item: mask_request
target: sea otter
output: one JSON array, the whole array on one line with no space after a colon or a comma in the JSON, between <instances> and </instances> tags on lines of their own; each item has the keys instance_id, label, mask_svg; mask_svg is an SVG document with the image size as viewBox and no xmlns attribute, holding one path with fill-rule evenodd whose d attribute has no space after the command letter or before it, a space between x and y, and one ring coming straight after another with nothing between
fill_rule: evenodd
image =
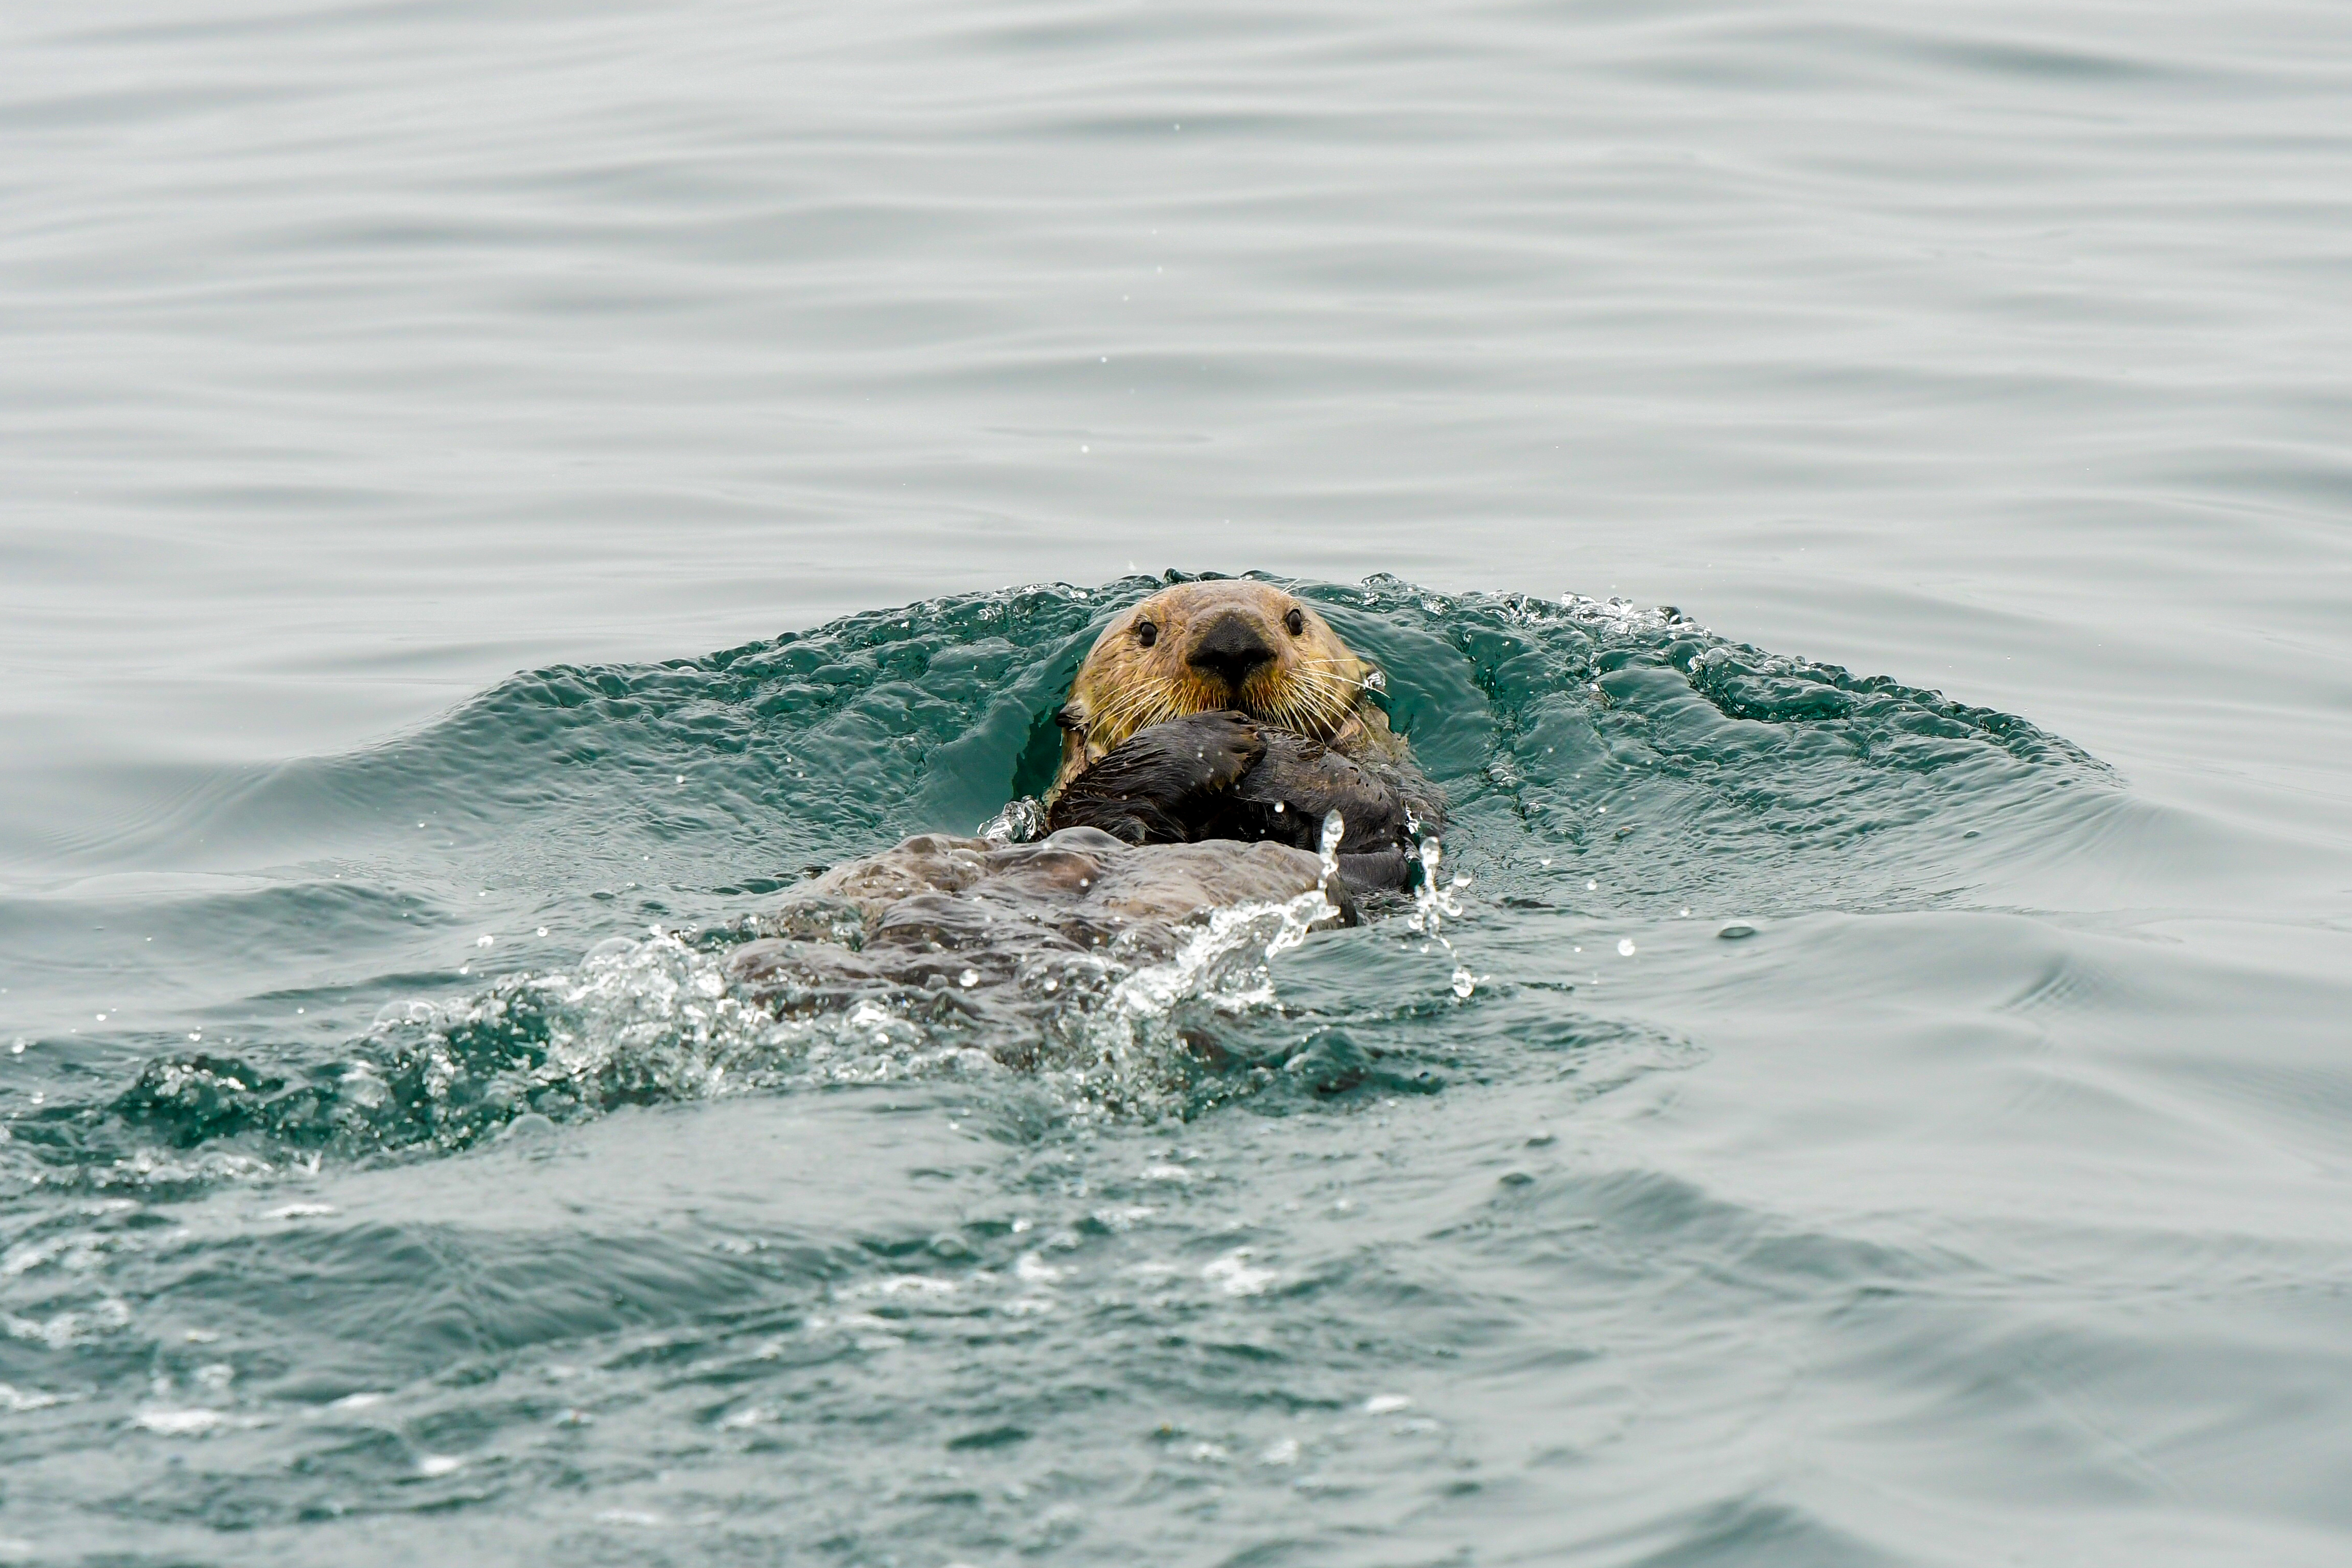
<instances>
[{"instance_id":1,"label":"sea otter","mask_svg":"<svg viewBox=\"0 0 2352 1568\"><path fill-rule=\"evenodd\" d=\"M1443 794L1412 765L1407 747L1370 697L1379 677L1308 604L1273 585L1248 580L1214 580L1176 584L1128 609L1103 628L1055 716L1065 732L1062 765L1046 798L1048 829L1095 828L1133 845L1245 840L1317 848L1327 813L1336 810L1345 824L1338 859L1342 878L1359 891L1403 888L1416 862L1414 838L1442 826Z\"/></svg>"},{"instance_id":2,"label":"sea otter","mask_svg":"<svg viewBox=\"0 0 2352 1568\"><path fill-rule=\"evenodd\" d=\"M739 922L748 941L730 956L727 977L738 993L786 1014L845 1011L883 995L906 1016L992 1016L1007 1026L999 1059L1030 1066L1043 1061L1055 1018L1074 1005L1097 1006L1136 966L1167 960L1224 912L1244 907L1308 930L1358 922L1356 894L1403 888L1419 860L1415 838L1442 825L1443 799L1368 696L1379 679L1310 607L1267 583L1221 579L1171 587L1113 618L1094 644L1055 717L1065 731L1063 765L1046 797L1049 836L1032 843L918 834L888 851L837 866ZM1326 816L1336 810L1344 827L1332 861L1321 855Z\"/></svg>"}]
</instances>

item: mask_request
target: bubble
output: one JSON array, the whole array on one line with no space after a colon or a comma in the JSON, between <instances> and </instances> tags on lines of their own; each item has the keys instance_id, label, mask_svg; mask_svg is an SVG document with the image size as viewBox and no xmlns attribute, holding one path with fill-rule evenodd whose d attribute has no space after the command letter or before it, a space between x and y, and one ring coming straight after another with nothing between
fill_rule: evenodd
<instances>
[{"instance_id":1,"label":"bubble","mask_svg":"<svg viewBox=\"0 0 2352 1568\"><path fill-rule=\"evenodd\" d=\"M1617 951L1620 956L1633 956L1637 950L1634 941L1629 937L1620 939L1617 945Z\"/></svg>"}]
</instances>

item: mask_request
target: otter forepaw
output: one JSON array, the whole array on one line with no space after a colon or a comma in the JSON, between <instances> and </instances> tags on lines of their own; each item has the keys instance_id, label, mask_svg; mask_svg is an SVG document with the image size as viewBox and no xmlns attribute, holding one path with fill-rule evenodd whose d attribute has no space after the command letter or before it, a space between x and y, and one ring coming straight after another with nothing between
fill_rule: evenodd
<instances>
[{"instance_id":1,"label":"otter forepaw","mask_svg":"<svg viewBox=\"0 0 2352 1568\"><path fill-rule=\"evenodd\" d=\"M1140 730L1068 783L1055 801L1046 821L1049 831L1073 826L1095 826L1133 843L1183 842L1192 837L1181 819L1187 802L1230 789L1257 761L1265 749L1255 727L1243 713L1222 711L1190 716Z\"/></svg>"},{"instance_id":2,"label":"otter forepaw","mask_svg":"<svg viewBox=\"0 0 2352 1568\"><path fill-rule=\"evenodd\" d=\"M1162 723L1139 732L1097 765L1099 769L1124 757L1128 766L1148 767L1171 784L1180 779L1181 795L1219 792L1232 788L1257 763L1266 748L1255 722L1244 712L1223 710L1197 714Z\"/></svg>"}]
</instances>

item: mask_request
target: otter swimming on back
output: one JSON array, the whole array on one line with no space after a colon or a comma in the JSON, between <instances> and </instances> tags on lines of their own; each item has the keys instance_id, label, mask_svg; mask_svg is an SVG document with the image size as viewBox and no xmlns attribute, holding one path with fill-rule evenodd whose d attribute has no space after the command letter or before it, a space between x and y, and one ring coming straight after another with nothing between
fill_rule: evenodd
<instances>
[{"instance_id":1,"label":"otter swimming on back","mask_svg":"<svg viewBox=\"0 0 2352 1568\"><path fill-rule=\"evenodd\" d=\"M1164 961L1222 910L1255 904L1306 930L1357 923L1356 892L1402 889L1419 862L1419 838L1440 828L1444 801L1369 696L1378 677L1309 607L1270 584L1215 580L1167 589L1115 617L1095 642L1056 716L1065 732L1063 765L1046 797L1049 836L1037 843L919 835L880 853L838 865L742 921L749 940L730 957L729 978L740 992L779 1012L842 1009L885 992L914 1009L1033 1019L1100 988L1123 966ZM1024 1024L998 1059L1031 1063L1045 1038ZM1327 818L1336 810L1343 827L1331 861L1320 855Z\"/></svg>"},{"instance_id":2,"label":"otter swimming on back","mask_svg":"<svg viewBox=\"0 0 2352 1568\"><path fill-rule=\"evenodd\" d=\"M1055 717L1065 731L1062 766L1046 797L1049 828L1093 827L1132 844L1268 840L1305 849L1317 846L1327 813L1337 810L1345 824L1339 859L1342 877L1358 889L1402 888L1412 873L1416 837L1442 825L1443 794L1412 765L1408 748L1370 698L1379 673L1352 652L1311 606L1269 583L1216 579L1172 586L1127 610L1103 628Z\"/></svg>"}]
</instances>

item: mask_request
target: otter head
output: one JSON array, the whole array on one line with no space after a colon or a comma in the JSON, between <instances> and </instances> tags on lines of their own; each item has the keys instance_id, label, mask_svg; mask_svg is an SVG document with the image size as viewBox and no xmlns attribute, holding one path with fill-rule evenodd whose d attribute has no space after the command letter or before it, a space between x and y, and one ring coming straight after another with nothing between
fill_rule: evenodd
<instances>
[{"instance_id":1,"label":"otter head","mask_svg":"<svg viewBox=\"0 0 2352 1568\"><path fill-rule=\"evenodd\" d=\"M1049 795L1139 729L1195 713L1231 709L1347 750L1365 746L1393 747L1384 717L1364 695L1376 672L1351 652L1311 606L1273 585L1245 580L1215 580L1172 586L1129 608L1105 626L1076 674L1067 701L1055 716L1066 733L1062 765Z\"/></svg>"}]
</instances>

